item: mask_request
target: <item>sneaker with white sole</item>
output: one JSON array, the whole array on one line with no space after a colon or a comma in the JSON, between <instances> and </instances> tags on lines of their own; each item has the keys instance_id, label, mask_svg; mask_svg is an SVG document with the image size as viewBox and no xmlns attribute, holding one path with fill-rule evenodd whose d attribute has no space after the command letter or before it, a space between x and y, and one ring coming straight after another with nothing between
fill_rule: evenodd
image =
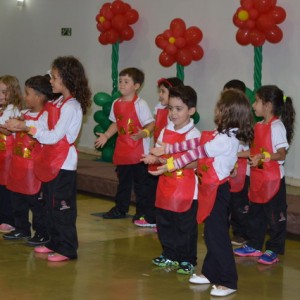
<instances>
[{"instance_id":1,"label":"sneaker with white sole","mask_svg":"<svg viewBox=\"0 0 300 300\"><path fill-rule=\"evenodd\" d=\"M144 217L140 217L140 218L134 221L134 223L136 226L143 227L148 227L152 228L156 227L156 224L152 224L147 222Z\"/></svg>"},{"instance_id":2,"label":"sneaker with white sole","mask_svg":"<svg viewBox=\"0 0 300 300\"><path fill-rule=\"evenodd\" d=\"M222 297L223 296L227 296L231 294L236 292L238 290L234 289L231 289L226 287L213 285L212 289L210 293L210 295L214 296L218 296Z\"/></svg>"},{"instance_id":3,"label":"sneaker with white sole","mask_svg":"<svg viewBox=\"0 0 300 300\"><path fill-rule=\"evenodd\" d=\"M177 268L177 273L180 274L187 275L191 275L193 273L194 269L194 265L188 262L181 262L179 265L178 270Z\"/></svg>"},{"instance_id":4,"label":"sneaker with white sole","mask_svg":"<svg viewBox=\"0 0 300 300\"><path fill-rule=\"evenodd\" d=\"M262 264L269 265L279 262L279 260L278 255L274 252L270 250L266 250L262 256L261 255L257 262Z\"/></svg>"},{"instance_id":5,"label":"sneaker with white sole","mask_svg":"<svg viewBox=\"0 0 300 300\"><path fill-rule=\"evenodd\" d=\"M49 237L47 236L41 235L37 233L35 233L35 235L27 240L27 245L32 246L37 246L46 244L49 240Z\"/></svg>"},{"instance_id":6,"label":"sneaker with white sole","mask_svg":"<svg viewBox=\"0 0 300 300\"><path fill-rule=\"evenodd\" d=\"M174 261L169 259L162 255L158 257L157 257L152 260L152 263L160 267L172 267L177 268L179 265L178 261Z\"/></svg>"},{"instance_id":7,"label":"sneaker with white sole","mask_svg":"<svg viewBox=\"0 0 300 300\"><path fill-rule=\"evenodd\" d=\"M30 235L29 234L25 234L19 231L15 230L5 234L3 236L4 239L9 240L15 240L26 239L30 238Z\"/></svg>"},{"instance_id":8,"label":"sneaker with white sole","mask_svg":"<svg viewBox=\"0 0 300 300\"><path fill-rule=\"evenodd\" d=\"M3 222L0 226L0 232L7 233L8 233L15 230L15 227L12 226L8 224L4 223Z\"/></svg>"},{"instance_id":9,"label":"sneaker with white sole","mask_svg":"<svg viewBox=\"0 0 300 300\"><path fill-rule=\"evenodd\" d=\"M210 284L210 281L203 275L197 276L199 275L194 274L189 278L189 282L191 283L198 284Z\"/></svg>"},{"instance_id":10,"label":"sneaker with white sole","mask_svg":"<svg viewBox=\"0 0 300 300\"><path fill-rule=\"evenodd\" d=\"M233 250L234 254L238 256L247 257L257 257L262 255L262 253L261 251L254 248L250 247L246 245L242 246L244 247L237 248Z\"/></svg>"}]
</instances>

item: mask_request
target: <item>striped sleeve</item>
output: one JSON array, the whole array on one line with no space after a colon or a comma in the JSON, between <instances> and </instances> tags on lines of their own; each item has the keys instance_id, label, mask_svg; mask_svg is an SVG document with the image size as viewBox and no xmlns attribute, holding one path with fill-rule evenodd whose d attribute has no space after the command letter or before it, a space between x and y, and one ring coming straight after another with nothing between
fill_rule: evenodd
<instances>
[{"instance_id":1,"label":"striped sleeve","mask_svg":"<svg viewBox=\"0 0 300 300\"><path fill-rule=\"evenodd\" d=\"M206 157L207 155L205 151L204 146L198 146L196 149L190 150L185 153L178 158L174 160L174 165L176 169L180 169L192 162L199 159L200 158Z\"/></svg>"},{"instance_id":2,"label":"striped sleeve","mask_svg":"<svg viewBox=\"0 0 300 300\"><path fill-rule=\"evenodd\" d=\"M200 139L198 138L194 138L192 139L191 139L176 143L172 144L166 144L165 149L165 154L170 154L187 151L187 150L191 150L195 149L200 146Z\"/></svg>"}]
</instances>

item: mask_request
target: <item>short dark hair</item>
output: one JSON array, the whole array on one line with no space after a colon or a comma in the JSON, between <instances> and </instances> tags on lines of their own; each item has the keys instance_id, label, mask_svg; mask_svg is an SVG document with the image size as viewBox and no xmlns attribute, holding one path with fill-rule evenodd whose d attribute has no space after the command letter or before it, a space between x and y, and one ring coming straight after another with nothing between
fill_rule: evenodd
<instances>
[{"instance_id":1,"label":"short dark hair","mask_svg":"<svg viewBox=\"0 0 300 300\"><path fill-rule=\"evenodd\" d=\"M181 81L179 78L175 77L171 77L169 78L163 78L159 79L157 83L158 87L163 86L169 90L171 88L177 86L183 85L182 79Z\"/></svg>"},{"instance_id":2,"label":"short dark hair","mask_svg":"<svg viewBox=\"0 0 300 300\"><path fill-rule=\"evenodd\" d=\"M137 83L141 85L144 83L144 79L145 77L144 72L136 68L132 67L131 68L127 68L122 70L119 74L119 76L125 76L127 75L132 78L134 83L136 84Z\"/></svg>"},{"instance_id":3,"label":"short dark hair","mask_svg":"<svg viewBox=\"0 0 300 300\"><path fill-rule=\"evenodd\" d=\"M185 103L188 107L189 109L192 108L196 108L197 104L197 94L195 90L191 87L182 85L183 86L177 86L169 89L169 98L172 97L180 98L184 104Z\"/></svg>"},{"instance_id":4,"label":"short dark hair","mask_svg":"<svg viewBox=\"0 0 300 300\"><path fill-rule=\"evenodd\" d=\"M236 79L234 79L229 81L224 85L223 90L226 89L234 88L239 90L245 93L246 91L246 86L244 82L240 80Z\"/></svg>"},{"instance_id":5,"label":"short dark hair","mask_svg":"<svg viewBox=\"0 0 300 300\"><path fill-rule=\"evenodd\" d=\"M50 83L50 76L48 75L43 76L39 75L31 77L25 81L25 86L29 88L31 88L37 92L44 95L45 96L47 100L52 100L54 96L52 91L52 87Z\"/></svg>"}]
</instances>

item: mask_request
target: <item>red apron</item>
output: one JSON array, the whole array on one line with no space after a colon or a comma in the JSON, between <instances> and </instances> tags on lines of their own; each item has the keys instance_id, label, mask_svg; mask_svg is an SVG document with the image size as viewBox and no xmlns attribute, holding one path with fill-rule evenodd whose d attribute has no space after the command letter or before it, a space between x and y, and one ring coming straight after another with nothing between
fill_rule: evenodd
<instances>
[{"instance_id":1,"label":"red apron","mask_svg":"<svg viewBox=\"0 0 300 300\"><path fill-rule=\"evenodd\" d=\"M56 177L62 166L67 157L70 147L74 145L68 143L66 136L55 144L51 145L43 144L41 151L38 154L35 160L34 166L34 170L35 174L42 182L46 182L50 181ZM62 107L71 97L64 100L61 106L59 107L55 104L51 102L46 102L45 108L48 113L48 124L49 130L52 130L55 126L59 119Z\"/></svg>"},{"instance_id":2,"label":"red apron","mask_svg":"<svg viewBox=\"0 0 300 300\"><path fill-rule=\"evenodd\" d=\"M278 191L280 186L280 169L279 165L277 161L271 161L265 162L256 167L252 167L250 173L250 179L249 198L251 202L263 204L269 202L275 195ZM273 153L271 131L271 125L274 118L268 123L259 123L255 124L254 131L254 140L250 150L251 155L266 152Z\"/></svg>"},{"instance_id":3,"label":"red apron","mask_svg":"<svg viewBox=\"0 0 300 300\"><path fill-rule=\"evenodd\" d=\"M237 173L235 177L229 177L230 191L236 193L242 191L244 187L245 183L247 168L248 161L247 158L238 158L237 162L238 166L237 169Z\"/></svg>"},{"instance_id":4,"label":"red apron","mask_svg":"<svg viewBox=\"0 0 300 300\"><path fill-rule=\"evenodd\" d=\"M33 171L34 163L34 159L37 154L41 149L41 145L33 138L25 132L16 132L15 139L13 147L13 152L11 162L11 166L9 172L7 184L7 188L11 191L27 195L33 195L38 193L41 187L41 182L35 175ZM25 120L37 120L43 112L40 112L37 117L33 118L25 114L24 117Z\"/></svg>"},{"instance_id":5,"label":"red apron","mask_svg":"<svg viewBox=\"0 0 300 300\"><path fill-rule=\"evenodd\" d=\"M167 108L163 108L165 109L158 109L156 114L154 131L153 133L154 143L156 143L162 129L167 126L168 122L168 118L169 112Z\"/></svg>"},{"instance_id":6,"label":"red apron","mask_svg":"<svg viewBox=\"0 0 300 300\"><path fill-rule=\"evenodd\" d=\"M180 169L173 172L167 172L160 176L159 179L156 194L156 199L155 206L159 208L175 212L184 212L190 209L194 196L194 188L196 180L195 177L195 173L193 169ZM163 137L163 143L175 144L173 143L184 141L187 133L181 134L165 129ZM175 159L183 154L182 153L172 154Z\"/></svg>"},{"instance_id":7,"label":"red apron","mask_svg":"<svg viewBox=\"0 0 300 300\"><path fill-rule=\"evenodd\" d=\"M4 134L0 133L0 181L0 185L5 185L7 184L8 174L10 166L11 161L13 144L14 140L14 136L12 134L8 136Z\"/></svg>"},{"instance_id":8,"label":"red apron","mask_svg":"<svg viewBox=\"0 0 300 300\"><path fill-rule=\"evenodd\" d=\"M113 157L113 163L116 165L121 165L136 164L141 162L140 160L144 152L143 143L143 139L136 141L132 140L130 136L133 134L138 132L142 127L137 115L135 107L135 102L138 98L136 95L132 101L127 101L117 100L114 105L114 114L116 118L116 122L118 130L118 137L117 137L115 149Z\"/></svg>"},{"instance_id":9,"label":"red apron","mask_svg":"<svg viewBox=\"0 0 300 300\"><path fill-rule=\"evenodd\" d=\"M228 177L220 181L215 170L213 166L214 158L207 157L198 160L198 170L197 168L199 182L198 189L198 203L197 222L202 224L210 214L213 208L216 198L216 196L219 185L227 181ZM200 145L203 145L209 141L213 140L215 131L203 131L201 134Z\"/></svg>"}]
</instances>

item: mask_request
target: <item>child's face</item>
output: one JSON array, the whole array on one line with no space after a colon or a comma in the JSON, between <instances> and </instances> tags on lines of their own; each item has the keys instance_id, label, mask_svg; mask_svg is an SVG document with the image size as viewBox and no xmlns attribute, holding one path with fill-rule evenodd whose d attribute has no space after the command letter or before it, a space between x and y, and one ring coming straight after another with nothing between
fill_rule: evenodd
<instances>
[{"instance_id":1,"label":"child's face","mask_svg":"<svg viewBox=\"0 0 300 300\"><path fill-rule=\"evenodd\" d=\"M65 92L66 88L63 83L62 78L61 78L57 69L53 68L52 70L51 68L51 77L50 81L52 88L53 93L61 93L63 94Z\"/></svg>"},{"instance_id":2,"label":"child's face","mask_svg":"<svg viewBox=\"0 0 300 300\"><path fill-rule=\"evenodd\" d=\"M170 97L168 106L169 112L169 116L170 120L174 123L175 127L173 127L177 130L178 130L182 128L189 123L191 115L195 114L195 108L191 108L189 109L187 105L179 98L175 97Z\"/></svg>"},{"instance_id":3,"label":"child's face","mask_svg":"<svg viewBox=\"0 0 300 300\"><path fill-rule=\"evenodd\" d=\"M133 79L127 75L123 76L120 76L119 79L119 90L123 97L122 98L129 101L133 98L140 86L140 84L136 83L134 83Z\"/></svg>"},{"instance_id":4,"label":"child's face","mask_svg":"<svg viewBox=\"0 0 300 300\"><path fill-rule=\"evenodd\" d=\"M43 99L42 95L37 92L33 89L29 87L25 86L25 98L24 96L25 103L27 108L33 111L39 111L40 109L43 105Z\"/></svg>"},{"instance_id":5,"label":"child's face","mask_svg":"<svg viewBox=\"0 0 300 300\"><path fill-rule=\"evenodd\" d=\"M160 85L159 88L158 92L159 94L159 100L161 103L161 105L166 106L168 105L169 97L169 91L164 85Z\"/></svg>"},{"instance_id":6,"label":"child's face","mask_svg":"<svg viewBox=\"0 0 300 300\"><path fill-rule=\"evenodd\" d=\"M0 82L0 105L4 105L6 104L7 92L7 87L4 83Z\"/></svg>"},{"instance_id":7,"label":"child's face","mask_svg":"<svg viewBox=\"0 0 300 300\"><path fill-rule=\"evenodd\" d=\"M255 99L255 101L252 106L256 116L259 117L263 117L265 113L266 108L264 104L260 98L256 96Z\"/></svg>"}]
</instances>

